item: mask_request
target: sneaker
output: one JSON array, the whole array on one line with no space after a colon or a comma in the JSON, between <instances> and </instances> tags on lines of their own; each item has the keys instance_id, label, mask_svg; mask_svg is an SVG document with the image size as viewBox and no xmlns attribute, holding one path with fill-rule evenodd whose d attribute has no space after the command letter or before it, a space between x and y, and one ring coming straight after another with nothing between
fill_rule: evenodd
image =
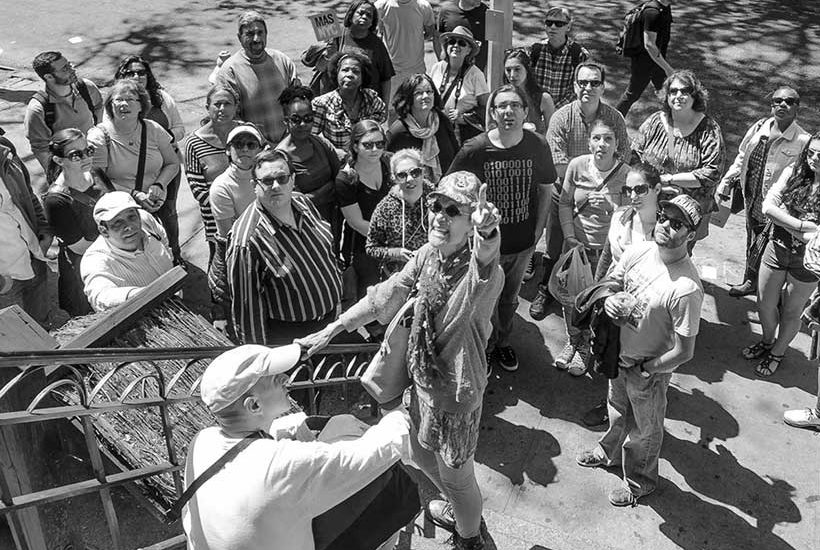
<instances>
[{"instance_id":1,"label":"sneaker","mask_svg":"<svg viewBox=\"0 0 820 550\"><path fill-rule=\"evenodd\" d=\"M485 542L481 533L473 537L467 538L463 538L455 531L452 538L452 546L453 550L484 550L485 546Z\"/></svg>"},{"instance_id":2,"label":"sneaker","mask_svg":"<svg viewBox=\"0 0 820 550\"><path fill-rule=\"evenodd\" d=\"M729 296L734 297L742 297L750 295L755 294L756 290L756 284L752 281L747 280L742 283L738 285L731 285L728 292Z\"/></svg>"},{"instance_id":3,"label":"sneaker","mask_svg":"<svg viewBox=\"0 0 820 550\"><path fill-rule=\"evenodd\" d=\"M515 350L510 346L498 346L495 350L495 354L499 364L504 371L512 372L517 371L519 367L519 362Z\"/></svg>"},{"instance_id":4,"label":"sneaker","mask_svg":"<svg viewBox=\"0 0 820 550\"><path fill-rule=\"evenodd\" d=\"M485 353L486 353L487 367L487 378L489 379L493 372L494 363L496 362L497 358L496 349L495 348L491 349L487 349Z\"/></svg>"},{"instance_id":5,"label":"sneaker","mask_svg":"<svg viewBox=\"0 0 820 550\"><path fill-rule=\"evenodd\" d=\"M602 457L594 450L589 450L582 453L576 457L577 464L583 467L593 468L606 465L607 461L606 457Z\"/></svg>"},{"instance_id":6,"label":"sneaker","mask_svg":"<svg viewBox=\"0 0 820 550\"><path fill-rule=\"evenodd\" d=\"M532 319L538 321L543 320L547 315L547 308L552 301L552 297L548 291L546 285L539 285L537 294L530 305L529 312Z\"/></svg>"},{"instance_id":7,"label":"sneaker","mask_svg":"<svg viewBox=\"0 0 820 550\"><path fill-rule=\"evenodd\" d=\"M436 499L429 502L424 509L424 513L426 518L435 525L451 533L456 533L455 528L455 519L451 503L446 500L438 500Z\"/></svg>"},{"instance_id":8,"label":"sneaker","mask_svg":"<svg viewBox=\"0 0 820 550\"><path fill-rule=\"evenodd\" d=\"M783 415L783 419L786 424L794 427L814 429L820 431L820 417L817 410L812 408L808 408L804 409L798 409L785 411Z\"/></svg>"},{"instance_id":9,"label":"sneaker","mask_svg":"<svg viewBox=\"0 0 820 550\"><path fill-rule=\"evenodd\" d=\"M597 405L583 415L582 420L583 424L588 427L594 427L608 423L608 411L607 404L604 402Z\"/></svg>"},{"instance_id":10,"label":"sneaker","mask_svg":"<svg viewBox=\"0 0 820 550\"><path fill-rule=\"evenodd\" d=\"M523 277L523 281L528 281L534 277L535 271L535 258L533 253L530 257L526 268Z\"/></svg>"},{"instance_id":11,"label":"sneaker","mask_svg":"<svg viewBox=\"0 0 820 550\"><path fill-rule=\"evenodd\" d=\"M611 504L617 507L636 506L637 504L638 497L631 492L631 490L625 487L620 487L615 489L609 493L609 500Z\"/></svg>"},{"instance_id":12,"label":"sneaker","mask_svg":"<svg viewBox=\"0 0 820 550\"><path fill-rule=\"evenodd\" d=\"M583 376L587 372L590 361L590 354L588 346L589 345L583 344L580 346L575 348L575 354L569 364L568 369L569 374L575 377Z\"/></svg>"},{"instance_id":13,"label":"sneaker","mask_svg":"<svg viewBox=\"0 0 820 550\"><path fill-rule=\"evenodd\" d=\"M567 370L576 353L576 349L573 343L568 341L565 345L563 349L554 360L553 364L557 369L562 370Z\"/></svg>"}]
</instances>

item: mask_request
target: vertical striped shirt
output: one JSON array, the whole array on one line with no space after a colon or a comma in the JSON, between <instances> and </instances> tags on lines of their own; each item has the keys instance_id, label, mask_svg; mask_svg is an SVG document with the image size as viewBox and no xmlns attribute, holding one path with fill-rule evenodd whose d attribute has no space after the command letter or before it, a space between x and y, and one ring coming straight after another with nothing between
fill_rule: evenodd
<instances>
[{"instance_id":1,"label":"vertical striped shirt","mask_svg":"<svg viewBox=\"0 0 820 550\"><path fill-rule=\"evenodd\" d=\"M292 201L296 224L296 229L280 223L267 213L257 199L234 224L230 235L227 256L228 283L231 291L233 319L240 342L266 344L268 339L267 328L269 320L293 322L314 321L326 316L335 309L341 298L341 277L332 248L332 235L330 227L305 195L294 191Z\"/></svg>"}]
</instances>

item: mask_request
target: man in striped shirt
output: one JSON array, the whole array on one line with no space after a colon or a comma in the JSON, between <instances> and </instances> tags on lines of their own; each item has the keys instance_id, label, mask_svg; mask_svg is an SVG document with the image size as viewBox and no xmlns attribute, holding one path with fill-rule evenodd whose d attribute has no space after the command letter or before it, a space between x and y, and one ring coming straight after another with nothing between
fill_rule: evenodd
<instances>
[{"instance_id":1,"label":"man in striped shirt","mask_svg":"<svg viewBox=\"0 0 820 550\"><path fill-rule=\"evenodd\" d=\"M270 344L287 342L318 330L334 319L341 296L341 278L332 249L332 235L330 227L306 196L294 191L294 169L288 154L278 149L261 152L255 159L253 171L256 198L235 223L230 234L227 256L227 281L231 298L231 307L236 334L242 343Z\"/></svg>"}]
</instances>

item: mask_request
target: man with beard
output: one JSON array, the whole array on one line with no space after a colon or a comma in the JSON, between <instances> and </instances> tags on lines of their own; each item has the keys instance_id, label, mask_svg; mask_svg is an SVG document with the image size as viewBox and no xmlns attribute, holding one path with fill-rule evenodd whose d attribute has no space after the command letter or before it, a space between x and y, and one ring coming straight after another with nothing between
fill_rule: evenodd
<instances>
[{"instance_id":1,"label":"man with beard","mask_svg":"<svg viewBox=\"0 0 820 550\"><path fill-rule=\"evenodd\" d=\"M761 119L749 129L740 145L736 158L716 189L717 195L728 199L733 182L737 178L744 197L746 226L746 264L744 278L741 283L730 287L728 295L738 297L754 294L757 288L757 279L763 247L758 241L766 224L766 219L762 212L762 202L772 184L777 181L785 168L794 162L810 135L796 121L800 99L798 92L789 86L781 86L771 94L771 117Z\"/></svg>"},{"instance_id":2,"label":"man with beard","mask_svg":"<svg viewBox=\"0 0 820 550\"><path fill-rule=\"evenodd\" d=\"M46 172L51 158L48 145L53 134L60 130L68 128L76 128L85 133L93 126L102 120L102 97L96 85L89 80L78 77L72 64L60 52L50 51L38 54L33 61L33 69L45 83L45 89L34 94L27 105L24 122L25 131L33 154Z\"/></svg>"},{"instance_id":3,"label":"man with beard","mask_svg":"<svg viewBox=\"0 0 820 550\"><path fill-rule=\"evenodd\" d=\"M576 458L579 465L589 467L622 465L624 485L610 492L609 499L614 506L634 506L638 499L653 492L658 484L658 462L664 430L663 425L667 402L666 393L673 371L693 357L704 292L696 268L688 254L687 244L693 240L702 217L699 204L690 196L680 195L668 201L662 201L654 233L655 241L642 242L627 248L610 277L622 285L623 291L606 298L605 311L620 327L619 377L611 380L608 397L609 427L596 448L583 453Z\"/></svg>"},{"instance_id":4,"label":"man with beard","mask_svg":"<svg viewBox=\"0 0 820 550\"><path fill-rule=\"evenodd\" d=\"M488 186L488 200L497 206L501 214L501 251L500 264L504 272L505 280L493 318L493 332L488 345L489 360L498 362L503 369L511 372L518 369L518 357L509 342L518 301L518 295L525 270L537 238L543 232L552 184L557 178L550 151L542 137L523 129L527 114L527 101L521 89L507 83L490 94L488 101L489 114L498 126L464 143L449 169L449 173L465 170L473 173Z\"/></svg>"},{"instance_id":5,"label":"man with beard","mask_svg":"<svg viewBox=\"0 0 820 550\"><path fill-rule=\"evenodd\" d=\"M217 84L232 88L240 98L240 103L236 118L256 125L268 141L275 145L280 141L286 130L282 108L278 101L278 97L287 86L300 84L295 64L282 52L267 48L267 28L263 16L255 11L245 11L238 20L238 39L243 49L235 53L223 63L216 77Z\"/></svg>"}]
</instances>

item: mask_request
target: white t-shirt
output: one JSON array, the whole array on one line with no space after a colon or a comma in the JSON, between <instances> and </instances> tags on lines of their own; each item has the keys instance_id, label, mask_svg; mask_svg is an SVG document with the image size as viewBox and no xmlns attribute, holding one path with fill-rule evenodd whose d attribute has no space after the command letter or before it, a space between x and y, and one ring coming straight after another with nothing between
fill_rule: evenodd
<instances>
[{"instance_id":1,"label":"white t-shirt","mask_svg":"<svg viewBox=\"0 0 820 550\"><path fill-rule=\"evenodd\" d=\"M672 264L665 264L660 257L657 244L653 242L640 242L627 247L609 277L622 282L625 291L631 294L637 301L626 324L620 330L621 357L627 364L642 360L656 358L674 347L676 333L683 337L696 336L699 330L700 314L704 293L696 267L688 256Z\"/></svg>"},{"instance_id":2,"label":"white t-shirt","mask_svg":"<svg viewBox=\"0 0 820 550\"><path fill-rule=\"evenodd\" d=\"M424 52L424 27L434 27L435 21L433 10L430 3L426 0L376 0L375 5L378 12L381 33L397 74L406 73L425 73Z\"/></svg>"},{"instance_id":3,"label":"white t-shirt","mask_svg":"<svg viewBox=\"0 0 820 550\"><path fill-rule=\"evenodd\" d=\"M457 107L461 113L468 112L478 104L477 97L484 94L488 94L489 91L484 74L475 65L471 65L467 70L464 76L458 98L456 98L456 86L449 95L443 107L445 112ZM447 61L439 61L430 69L429 74L434 83L436 88L440 89L445 77L447 70ZM452 81L451 79L445 87L445 93L449 88Z\"/></svg>"},{"instance_id":4,"label":"white t-shirt","mask_svg":"<svg viewBox=\"0 0 820 550\"><path fill-rule=\"evenodd\" d=\"M312 520L350 497L390 468L407 450L409 434L407 422L400 411L388 414L376 425L355 440L330 443L292 440L283 436L286 430L276 431L275 439L261 439L252 443L215 475L200 487L183 510L183 526L191 550L314 550ZM190 445L185 468L186 487L240 440L228 436L218 427L209 427L199 432Z\"/></svg>"}]
</instances>

